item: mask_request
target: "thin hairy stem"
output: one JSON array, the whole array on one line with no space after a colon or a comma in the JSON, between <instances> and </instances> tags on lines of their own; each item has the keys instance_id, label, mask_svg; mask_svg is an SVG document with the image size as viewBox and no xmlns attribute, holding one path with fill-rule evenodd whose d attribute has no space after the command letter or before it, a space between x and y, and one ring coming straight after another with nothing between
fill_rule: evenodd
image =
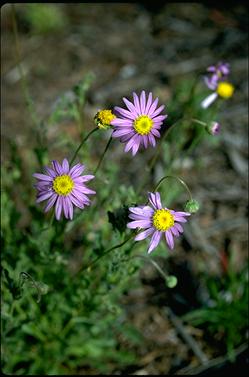
<instances>
[{"instance_id":1,"label":"thin hairy stem","mask_svg":"<svg viewBox=\"0 0 249 377\"><path fill-rule=\"evenodd\" d=\"M152 264L164 279L167 280L168 276L157 263L158 262L156 262L152 259L146 256L140 255L135 255L128 259L139 258L143 259Z\"/></svg>"},{"instance_id":2,"label":"thin hairy stem","mask_svg":"<svg viewBox=\"0 0 249 377\"><path fill-rule=\"evenodd\" d=\"M87 135L82 141L75 152L70 162L70 165L72 165L75 160L77 156L77 155L85 142L90 136L92 134L98 130L98 127L95 128L88 133Z\"/></svg>"},{"instance_id":3,"label":"thin hairy stem","mask_svg":"<svg viewBox=\"0 0 249 377\"><path fill-rule=\"evenodd\" d=\"M112 141L112 136L110 136L110 137L102 155L95 170L93 174L96 175L97 172L101 164L108 149Z\"/></svg>"},{"instance_id":4,"label":"thin hairy stem","mask_svg":"<svg viewBox=\"0 0 249 377\"><path fill-rule=\"evenodd\" d=\"M153 191L154 192L156 192L164 180L170 178L176 179L177 181L181 183L188 193L190 200L194 199L192 197L192 196L191 192L189 188L185 182L180 178L176 176L175 176L167 175L169 176L165 176L162 178L160 180L156 185Z\"/></svg>"},{"instance_id":5,"label":"thin hairy stem","mask_svg":"<svg viewBox=\"0 0 249 377\"><path fill-rule=\"evenodd\" d=\"M99 259L100 261L100 259L108 254L112 251L121 247L127 243L132 237L133 239L134 234L133 234L128 237L121 243L110 248L106 250L99 256L87 265L86 266L82 266L78 271L78 273L82 271L86 270L96 264Z\"/></svg>"},{"instance_id":6,"label":"thin hairy stem","mask_svg":"<svg viewBox=\"0 0 249 377\"><path fill-rule=\"evenodd\" d=\"M193 118L190 120L192 121L203 126L206 126L207 123L205 122L203 122L197 119Z\"/></svg>"},{"instance_id":7,"label":"thin hairy stem","mask_svg":"<svg viewBox=\"0 0 249 377\"><path fill-rule=\"evenodd\" d=\"M185 120L185 117L183 117L179 119L174 123L173 123L171 127L167 129L163 136L162 135L161 141L157 149L157 151L155 154L148 167L150 173L154 167L156 162L160 155L162 146L164 141L171 131L171 130L175 128L176 125L180 122ZM146 181L147 180L143 181L141 185L138 189L138 195L140 194L143 189L143 188Z\"/></svg>"}]
</instances>

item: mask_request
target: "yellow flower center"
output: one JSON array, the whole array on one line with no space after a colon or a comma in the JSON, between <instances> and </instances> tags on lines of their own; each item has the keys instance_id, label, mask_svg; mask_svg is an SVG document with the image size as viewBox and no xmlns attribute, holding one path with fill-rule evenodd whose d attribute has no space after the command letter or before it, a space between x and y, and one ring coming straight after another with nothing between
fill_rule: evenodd
<instances>
[{"instance_id":1,"label":"yellow flower center","mask_svg":"<svg viewBox=\"0 0 249 377\"><path fill-rule=\"evenodd\" d=\"M66 175L62 175L55 178L53 182L53 188L54 190L57 194L65 196L69 194L72 190L74 186L74 183L70 176Z\"/></svg>"},{"instance_id":2,"label":"yellow flower center","mask_svg":"<svg viewBox=\"0 0 249 377\"><path fill-rule=\"evenodd\" d=\"M160 210L156 210L153 216L153 225L157 230L161 231L165 231L174 225L174 218L172 214L171 214L169 210L161 209Z\"/></svg>"},{"instance_id":3,"label":"yellow flower center","mask_svg":"<svg viewBox=\"0 0 249 377\"><path fill-rule=\"evenodd\" d=\"M146 135L150 133L152 126L153 128L153 123L152 119L145 115L140 115L134 122L134 128L138 134L142 135Z\"/></svg>"},{"instance_id":4,"label":"yellow flower center","mask_svg":"<svg viewBox=\"0 0 249 377\"><path fill-rule=\"evenodd\" d=\"M225 99L226 99L230 98L233 94L234 90L234 86L228 82L220 82L217 87L217 89L216 91L219 96Z\"/></svg>"},{"instance_id":5,"label":"yellow flower center","mask_svg":"<svg viewBox=\"0 0 249 377\"><path fill-rule=\"evenodd\" d=\"M115 118L116 118L114 114L113 114L111 110L101 110L96 114L95 119L96 123L99 128L104 128L104 129L109 127L110 126L110 122Z\"/></svg>"}]
</instances>

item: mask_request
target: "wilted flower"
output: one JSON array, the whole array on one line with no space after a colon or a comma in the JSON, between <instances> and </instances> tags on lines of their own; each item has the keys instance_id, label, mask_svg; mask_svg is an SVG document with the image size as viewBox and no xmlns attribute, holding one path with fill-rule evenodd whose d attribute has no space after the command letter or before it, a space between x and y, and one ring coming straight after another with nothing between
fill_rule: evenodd
<instances>
[{"instance_id":1,"label":"wilted flower","mask_svg":"<svg viewBox=\"0 0 249 377\"><path fill-rule=\"evenodd\" d=\"M219 81L221 80L225 80L229 74L230 72L229 64L227 63L221 63L223 62L219 63L215 66L209 66L206 71L212 74L210 76L206 76L205 75L204 80L209 89L214 90L216 89Z\"/></svg>"},{"instance_id":2,"label":"wilted flower","mask_svg":"<svg viewBox=\"0 0 249 377\"><path fill-rule=\"evenodd\" d=\"M168 209L162 207L161 200L159 192L157 192L148 194L149 201L153 208L149 206L130 207L129 209L131 213L129 216L133 221L127 224L127 227L133 229L137 228L141 228L146 229L135 237L136 242L144 239L151 235L152 237L149 246L148 253L152 252L158 245L163 233L170 249L174 249L174 236L177 237L182 233L183 233L183 229L180 223L183 223L187 221L185 217L191 214L187 212L180 212Z\"/></svg>"},{"instance_id":3,"label":"wilted flower","mask_svg":"<svg viewBox=\"0 0 249 377\"><path fill-rule=\"evenodd\" d=\"M85 167L84 165L79 163L75 165L70 169L69 164L67 159L64 159L61 166L57 161L52 161L52 169L48 167L45 167L45 174L36 173L32 175L39 180L35 186L37 189L37 198L36 202L38 203L48 199L47 205L44 210L46 212L50 210L52 206L55 206L55 216L58 221L61 217L61 213L64 213L65 218L73 220L73 205L81 209L90 204L90 201L87 195L95 194L96 192L86 187L84 183L94 178L94 175L81 175Z\"/></svg>"},{"instance_id":4,"label":"wilted flower","mask_svg":"<svg viewBox=\"0 0 249 377\"><path fill-rule=\"evenodd\" d=\"M201 103L202 108L206 108L210 106L218 97L218 96L224 99L228 99L232 96L234 91L234 87L231 83L226 80L230 72L229 65L228 63L219 63L215 66L211 66L206 69L212 75L209 77L204 77L204 80L209 89L213 90L214 92L205 98Z\"/></svg>"},{"instance_id":5,"label":"wilted flower","mask_svg":"<svg viewBox=\"0 0 249 377\"><path fill-rule=\"evenodd\" d=\"M110 122L115 127L112 136L114 138L119 138L122 143L127 142L124 151L127 152L131 149L133 157L137 152L142 144L146 149L150 143L154 148L156 144L155 137L160 137L160 133L159 131L163 122L167 115L158 115L164 110L164 104L157 108L158 102L158 97L153 101L151 92L149 93L147 101L145 91L142 91L139 98L136 93L133 93L134 104L124 97L123 100L127 108L115 107L114 109L119 116Z\"/></svg>"},{"instance_id":6,"label":"wilted flower","mask_svg":"<svg viewBox=\"0 0 249 377\"><path fill-rule=\"evenodd\" d=\"M111 122L114 118L115 120L115 115L113 114L111 110L100 110L102 111L98 111L94 118L96 126L103 129L107 129L111 127Z\"/></svg>"}]
</instances>

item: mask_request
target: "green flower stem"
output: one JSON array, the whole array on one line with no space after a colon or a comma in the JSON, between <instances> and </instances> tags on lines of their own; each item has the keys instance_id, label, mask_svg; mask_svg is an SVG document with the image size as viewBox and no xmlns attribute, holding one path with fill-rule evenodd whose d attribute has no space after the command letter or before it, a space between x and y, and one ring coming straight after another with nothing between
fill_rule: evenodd
<instances>
[{"instance_id":1,"label":"green flower stem","mask_svg":"<svg viewBox=\"0 0 249 377\"><path fill-rule=\"evenodd\" d=\"M81 272L82 271L86 270L90 268L94 265L95 265L97 261L108 254L112 251L121 247L127 243L130 239L134 237L134 234L132 234L121 243L110 248L104 251L102 254L87 265L80 268L77 273ZM133 244L132 248L134 246Z\"/></svg>"},{"instance_id":2,"label":"green flower stem","mask_svg":"<svg viewBox=\"0 0 249 377\"><path fill-rule=\"evenodd\" d=\"M183 117L179 119L174 123L173 123L171 127L167 129L162 138L161 137L161 141L157 149L157 151L154 156L150 163L148 168L150 173L154 167L155 164L157 160L160 155L162 146L164 141L171 131L178 123L185 120L187 118ZM138 194L141 194L141 192L144 186L145 182L144 180L143 182L139 188L138 189Z\"/></svg>"},{"instance_id":3,"label":"green flower stem","mask_svg":"<svg viewBox=\"0 0 249 377\"><path fill-rule=\"evenodd\" d=\"M40 232L46 231L46 230L50 229L53 225L55 218L54 213L52 213L48 226L42 229L41 230Z\"/></svg>"},{"instance_id":4,"label":"green flower stem","mask_svg":"<svg viewBox=\"0 0 249 377\"><path fill-rule=\"evenodd\" d=\"M161 139L160 145L158 146L157 151L149 165L149 170L151 171L153 168L161 152L161 150L163 142L171 131L179 122L184 120L184 118L181 118L175 122L170 128L168 128Z\"/></svg>"},{"instance_id":5,"label":"green flower stem","mask_svg":"<svg viewBox=\"0 0 249 377\"><path fill-rule=\"evenodd\" d=\"M71 158L70 165L72 165L76 158L78 153L85 142L90 136L92 134L98 130L99 128L97 127L95 128L88 133L87 135L82 141L75 152L72 159Z\"/></svg>"},{"instance_id":6,"label":"green flower stem","mask_svg":"<svg viewBox=\"0 0 249 377\"><path fill-rule=\"evenodd\" d=\"M203 122L197 119L192 118L191 120L194 122L203 126L206 126L208 124L205 122Z\"/></svg>"},{"instance_id":7,"label":"green flower stem","mask_svg":"<svg viewBox=\"0 0 249 377\"><path fill-rule=\"evenodd\" d=\"M93 174L96 175L97 172L101 164L108 149L112 141L112 137L111 135L106 146L103 153Z\"/></svg>"},{"instance_id":8,"label":"green flower stem","mask_svg":"<svg viewBox=\"0 0 249 377\"><path fill-rule=\"evenodd\" d=\"M189 188L185 182L180 178L176 176L175 176L167 175L169 176L165 176L162 178L160 180L156 185L153 191L154 192L156 192L164 180L170 178L176 179L179 183L181 183L184 188L185 188L188 193L190 200L193 200L191 192Z\"/></svg>"},{"instance_id":9,"label":"green flower stem","mask_svg":"<svg viewBox=\"0 0 249 377\"><path fill-rule=\"evenodd\" d=\"M152 259L147 256L139 255L135 255L128 259L139 258L143 259L151 263L156 269L165 280L167 280L168 276L157 263L158 262L156 262Z\"/></svg>"}]
</instances>

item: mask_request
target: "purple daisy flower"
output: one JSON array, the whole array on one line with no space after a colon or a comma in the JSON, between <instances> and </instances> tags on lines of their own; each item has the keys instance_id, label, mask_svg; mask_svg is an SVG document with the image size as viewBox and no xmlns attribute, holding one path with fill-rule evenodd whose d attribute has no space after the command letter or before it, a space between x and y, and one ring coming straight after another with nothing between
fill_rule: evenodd
<instances>
[{"instance_id":1,"label":"purple daisy flower","mask_svg":"<svg viewBox=\"0 0 249 377\"><path fill-rule=\"evenodd\" d=\"M151 235L152 235L151 240L149 246L148 253L150 253L156 248L159 243L163 233L164 233L166 241L170 249L174 249L174 236L177 237L182 233L183 233L183 229L180 223L183 223L187 221L185 217L191 214L187 212L180 212L171 210L167 208L162 208L161 200L159 192L149 193L149 201L153 208L149 206L143 206L133 207L129 208L130 212L129 216L132 221L127 224L127 227L131 229L140 228L146 229L144 231L138 234L135 238L136 242L144 239Z\"/></svg>"},{"instance_id":2,"label":"purple daisy flower","mask_svg":"<svg viewBox=\"0 0 249 377\"><path fill-rule=\"evenodd\" d=\"M133 93L134 104L124 97L123 100L127 108L115 107L114 110L118 116L110 122L114 128L112 135L113 138L119 138L122 143L127 143L124 150L125 152L132 151L132 155L135 156L141 144L146 149L150 143L154 148L156 144L156 137L160 138L160 133L159 131L163 122L167 115L159 115L163 110L165 106L163 105L157 108L158 102L158 98L153 100L151 91L149 94L147 101L145 91L142 91L139 98L136 93Z\"/></svg>"},{"instance_id":3,"label":"purple daisy flower","mask_svg":"<svg viewBox=\"0 0 249 377\"><path fill-rule=\"evenodd\" d=\"M224 63L220 62L215 67L214 65L207 68L207 71L212 75L204 77L204 80L208 88L213 91L213 92L204 99L201 103L201 107L205 109L209 107L219 96L222 98L227 99L232 96L234 91L234 87L231 83L227 82L227 78L230 72L230 68L228 63Z\"/></svg>"},{"instance_id":4,"label":"purple daisy flower","mask_svg":"<svg viewBox=\"0 0 249 377\"><path fill-rule=\"evenodd\" d=\"M55 206L55 216L57 220L59 220L63 212L66 219L73 219L73 205L81 209L90 204L90 201L87 195L95 194L96 192L86 187L84 183L94 178L94 175L81 175L85 167L84 165L79 163L75 165L70 169L69 164L67 159L64 159L61 165L56 161L52 161L52 169L48 167L45 167L45 174L41 174L37 173L32 175L39 181L34 185L37 189L37 198L36 202L38 203L48 199L47 205L44 210L46 212L50 210L52 206Z\"/></svg>"},{"instance_id":5,"label":"purple daisy flower","mask_svg":"<svg viewBox=\"0 0 249 377\"><path fill-rule=\"evenodd\" d=\"M215 66L210 66L207 68L207 72L211 73L211 76L207 77L208 76L204 77L204 80L209 89L214 90L217 88L218 84L218 82L222 80L226 80L230 72L229 64L220 62Z\"/></svg>"}]
</instances>

